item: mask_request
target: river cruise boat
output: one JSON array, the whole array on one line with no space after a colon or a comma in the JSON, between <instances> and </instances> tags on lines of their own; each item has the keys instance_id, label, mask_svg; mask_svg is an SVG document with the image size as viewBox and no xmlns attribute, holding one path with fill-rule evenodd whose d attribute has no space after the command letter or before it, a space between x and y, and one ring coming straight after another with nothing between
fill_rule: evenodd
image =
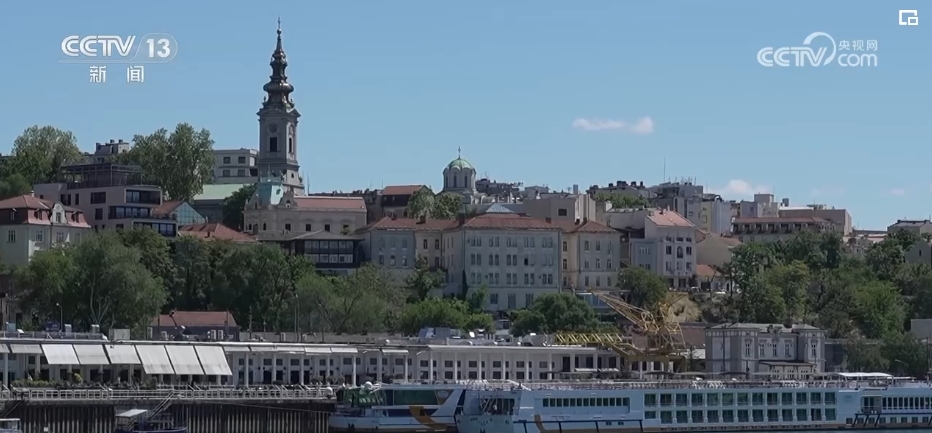
<instances>
[{"instance_id":1,"label":"river cruise boat","mask_svg":"<svg viewBox=\"0 0 932 433\"><path fill-rule=\"evenodd\" d=\"M337 402L335 411L329 418L329 428L331 432L381 432L404 433L427 432L456 432L455 416L462 412L467 383L408 383L374 384L368 382L362 386L344 388L337 391Z\"/></svg>"},{"instance_id":2,"label":"river cruise boat","mask_svg":"<svg viewBox=\"0 0 932 433\"><path fill-rule=\"evenodd\" d=\"M880 373L838 373L821 380L742 381L736 380L625 381L583 381L559 383L525 383L504 387L469 387L462 415L457 416L458 433L603 433L717 431L853 429L931 429L932 425L932 385L907 378L896 378Z\"/></svg>"}]
</instances>

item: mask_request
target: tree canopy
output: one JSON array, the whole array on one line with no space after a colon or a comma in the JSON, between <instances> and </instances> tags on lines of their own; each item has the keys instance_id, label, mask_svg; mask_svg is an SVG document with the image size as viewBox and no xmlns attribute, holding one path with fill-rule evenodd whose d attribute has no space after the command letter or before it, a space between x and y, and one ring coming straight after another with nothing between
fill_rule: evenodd
<instances>
[{"instance_id":1,"label":"tree canopy","mask_svg":"<svg viewBox=\"0 0 932 433\"><path fill-rule=\"evenodd\" d=\"M658 275L640 267L631 267L620 270L617 285L620 290L629 293L631 304L637 307L653 311L657 308L658 304L665 299L668 289L666 282Z\"/></svg>"},{"instance_id":2,"label":"tree canopy","mask_svg":"<svg viewBox=\"0 0 932 433\"><path fill-rule=\"evenodd\" d=\"M28 128L14 140L11 156L3 168L3 182L8 184L5 189L12 185L14 191L21 191L25 189L23 185L30 185L57 181L61 172L61 166L83 162L85 158L79 148L75 137L70 131L66 131L50 126L40 126L36 125ZM10 175L20 175L18 179L11 179Z\"/></svg>"},{"instance_id":3,"label":"tree canopy","mask_svg":"<svg viewBox=\"0 0 932 433\"><path fill-rule=\"evenodd\" d=\"M458 195L451 193L446 193L434 194L430 188L425 186L414 193L411 197L406 208L406 213L410 218L429 217L435 219L454 219L462 209L462 199Z\"/></svg>"},{"instance_id":4,"label":"tree canopy","mask_svg":"<svg viewBox=\"0 0 932 433\"><path fill-rule=\"evenodd\" d=\"M594 200L598 202L610 202L613 208L641 208L649 206L649 202L646 198L639 195L635 196L624 194L617 192L600 192L595 195Z\"/></svg>"},{"instance_id":5,"label":"tree canopy","mask_svg":"<svg viewBox=\"0 0 932 433\"><path fill-rule=\"evenodd\" d=\"M241 231L245 229L243 216L246 203L255 193L257 188L256 184L249 184L242 187L225 199L222 204L222 221L225 226Z\"/></svg>"},{"instance_id":6,"label":"tree canopy","mask_svg":"<svg viewBox=\"0 0 932 433\"><path fill-rule=\"evenodd\" d=\"M211 180L214 163L212 150L214 142L207 129L196 130L188 123L179 123L171 134L164 127L148 135L134 135L134 144L126 158L142 167L143 173L148 180L161 187L164 193L173 200L190 200L196 195L201 193L205 184Z\"/></svg>"},{"instance_id":7,"label":"tree canopy","mask_svg":"<svg viewBox=\"0 0 932 433\"><path fill-rule=\"evenodd\" d=\"M909 318L932 318L932 270L927 263L906 263L907 253L921 240L917 235L904 231L893 232L884 240L870 246L862 257L846 254L841 237L835 233L814 233L806 231L786 240L771 243L749 242L734 249L731 261L724 266L723 277L733 282L735 288L719 320L764 323L807 323L827 330L830 337L849 339L849 364L864 368L883 365L895 370L891 359L914 364L897 366L904 371L921 371L924 377L926 369L909 360L927 359L907 352L919 348L907 329Z\"/></svg>"},{"instance_id":8,"label":"tree canopy","mask_svg":"<svg viewBox=\"0 0 932 433\"><path fill-rule=\"evenodd\" d=\"M537 297L528 308L514 311L512 315L512 322L511 333L516 336L521 336L534 333L581 332L594 332L603 327L592 308L583 301L571 294L563 293L548 294Z\"/></svg>"}]
</instances>

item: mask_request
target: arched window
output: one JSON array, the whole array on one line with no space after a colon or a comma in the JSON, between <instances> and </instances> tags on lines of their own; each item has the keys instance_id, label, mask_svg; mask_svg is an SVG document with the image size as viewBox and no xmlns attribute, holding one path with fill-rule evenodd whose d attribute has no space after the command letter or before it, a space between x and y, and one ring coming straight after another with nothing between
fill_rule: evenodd
<instances>
[{"instance_id":1,"label":"arched window","mask_svg":"<svg viewBox=\"0 0 932 433\"><path fill-rule=\"evenodd\" d=\"M676 254L677 258L683 258L683 247L679 246L678 246L676 250Z\"/></svg>"},{"instance_id":2,"label":"arched window","mask_svg":"<svg viewBox=\"0 0 932 433\"><path fill-rule=\"evenodd\" d=\"M267 227L266 223L263 223L262 228L263 231L266 231L267 229Z\"/></svg>"}]
</instances>

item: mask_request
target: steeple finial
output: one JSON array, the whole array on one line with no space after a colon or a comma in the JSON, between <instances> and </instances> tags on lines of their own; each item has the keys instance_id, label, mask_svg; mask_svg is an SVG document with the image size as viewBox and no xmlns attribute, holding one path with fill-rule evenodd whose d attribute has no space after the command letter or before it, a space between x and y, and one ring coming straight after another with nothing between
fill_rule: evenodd
<instances>
[{"instance_id":1,"label":"steeple finial","mask_svg":"<svg viewBox=\"0 0 932 433\"><path fill-rule=\"evenodd\" d=\"M267 97L263 104L264 107L276 107L286 109L291 109L294 105L289 94L295 89L287 80L285 70L288 64L286 55L283 49L282 38L281 21L279 16L277 22L277 36L276 47L272 55L270 65L272 69L270 80L263 88L267 93Z\"/></svg>"},{"instance_id":2,"label":"steeple finial","mask_svg":"<svg viewBox=\"0 0 932 433\"><path fill-rule=\"evenodd\" d=\"M457 149L458 153L458 158L461 158L461 148L459 145Z\"/></svg>"}]
</instances>

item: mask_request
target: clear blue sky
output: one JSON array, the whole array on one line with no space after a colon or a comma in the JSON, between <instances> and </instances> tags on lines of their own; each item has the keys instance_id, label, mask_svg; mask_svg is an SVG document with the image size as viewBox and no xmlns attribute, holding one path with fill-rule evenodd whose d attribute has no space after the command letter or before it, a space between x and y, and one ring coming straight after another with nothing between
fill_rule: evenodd
<instances>
[{"instance_id":1,"label":"clear blue sky","mask_svg":"<svg viewBox=\"0 0 932 433\"><path fill-rule=\"evenodd\" d=\"M92 5L52 1L39 8L25 1L0 5L0 33L8 42L0 47L8 66L1 69L4 108L0 131L0 152L7 153L14 138L31 124L49 124L73 131L86 151L101 142L186 122L211 130L218 148L257 147L257 118L275 39L276 17L281 14L291 82L301 119L298 141L301 164L312 191L347 190L393 184L427 183L439 187L442 168L463 148L463 156L492 178L563 188L625 179L656 183L667 177L692 177L731 198L745 198L756 189L767 189L798 204L818 202L849 208L860 228L883 228L897 218L925 218L932 214L932 121L932 66L927 53L932 37L932 20L916 26L897 26L898 9L920 9L926 4L915 0L871 1L575 1L528 0L456 2L419 1L273 2L167 1L157 2L100 1ZM140 37L149 32L170 32L180 44L179 55L169 64L148 66L144 83L127 84L123 65L111 65L106 85L89 83L87 65L59 64L61 40L68 35L111 34ZM838 40L877 40L878 68L843 68L835 64L814 68L764 68L755 59L761 47L801 46L804 37L820 30Z\"/></svg>"}]
</instances>

